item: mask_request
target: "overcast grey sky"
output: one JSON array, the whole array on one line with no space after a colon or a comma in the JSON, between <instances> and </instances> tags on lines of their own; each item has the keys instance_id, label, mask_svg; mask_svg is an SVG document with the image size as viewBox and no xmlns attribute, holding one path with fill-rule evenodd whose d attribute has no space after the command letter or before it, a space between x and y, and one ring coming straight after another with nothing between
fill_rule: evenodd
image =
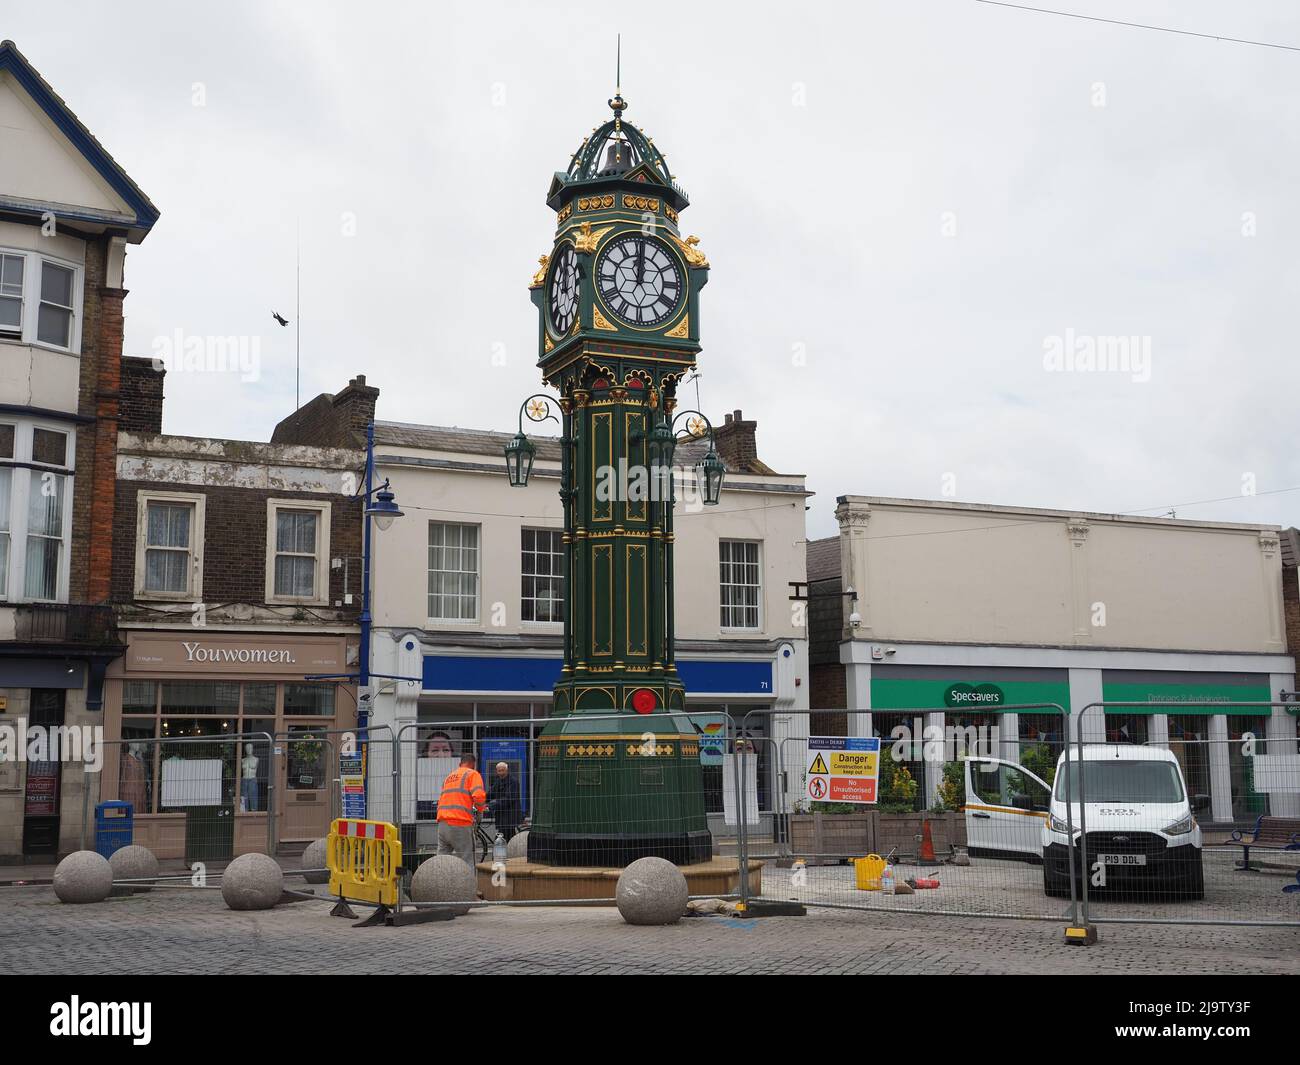
<instances>
[{"instance_id":1,"label":"overcast grey sky","mask_svg":"<svg viewBox=\"0 0 1300 1065\"><path fill-rule=\"evenodd\" d=\"M174 372L167 377L167 432L262 439L293 405L293 332L271 322L271 309L293 318L295 233L301 226L303 397L336 390L359 371L381 389L380 418L505 429L536 384L536 317L525 287L555 228L544 192L581 138L610 113L616 32L622 32L627 116L655 138L693 202L681 225L699 236L713 268L702 302L701 402L711 416L740 407L759 423L759 455L777 470L809 475L809 536L833 534L834 496L850 492L1123 512L1228 496L1227 502L1177 506L1178 517L1296 524L1300 467L1296 433L1300 132L1300 54L1032 13L965 0L875 0L865 3L708 3L635 9L602 3L45 3L0 7L0 25L163 211L159 225L127 261L127 353L149 356L159 335L247 335L261 338L261 376ZM1063 10L1300 46L1300 10L1293 0L1059 0ZM1133 337L1150 358L1121 373L1048 368L1047 356L1109 336Z\"/></svg>"}]
</instances>

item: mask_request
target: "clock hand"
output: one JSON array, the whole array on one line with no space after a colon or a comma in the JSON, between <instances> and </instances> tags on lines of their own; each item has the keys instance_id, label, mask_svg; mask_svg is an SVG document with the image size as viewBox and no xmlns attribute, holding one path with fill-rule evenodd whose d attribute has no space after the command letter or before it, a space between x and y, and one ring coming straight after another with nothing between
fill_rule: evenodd
<instances>
[{"instance_id":1,"label":"clock hand","mask_svg":"<svg viewBox=\"0 0 1300 1065\"><path fill-rule=\"evenodd\" d=\"M644 241L638 245L637 276L637 284L639 285L643 282L644 278L645 246Z\"/></svg>"}]
</instances>

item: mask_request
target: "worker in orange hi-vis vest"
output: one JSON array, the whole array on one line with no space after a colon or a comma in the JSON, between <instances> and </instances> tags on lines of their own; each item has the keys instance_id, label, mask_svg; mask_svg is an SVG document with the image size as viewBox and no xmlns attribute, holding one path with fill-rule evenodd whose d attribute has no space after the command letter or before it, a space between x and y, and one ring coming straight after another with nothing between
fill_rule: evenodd
<instances>
[{"instance_id":1,"label":"worker in orange hi-vis vest","mask_svg":"<svg viewBox=\"0 0 1300 1065\"><path fill-rule=\"evenodd\" d=\"M438 837L437 854L453 854L467 863L472 871L475 867L474 827L475 811L482 812L487 809L487 797L483 780L476 768L476 759L471 753L460 758L460 766L445 778L437 807Z\"/></svg>"}]
</instances>

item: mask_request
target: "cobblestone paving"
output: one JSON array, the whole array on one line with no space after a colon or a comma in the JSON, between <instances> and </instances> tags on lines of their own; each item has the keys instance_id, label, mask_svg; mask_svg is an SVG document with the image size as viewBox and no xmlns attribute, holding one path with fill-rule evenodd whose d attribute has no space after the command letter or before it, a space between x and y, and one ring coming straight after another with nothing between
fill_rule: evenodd
<instances>
[{"instance_id":1,"label":"cobblestone paving","mask_svg":"<svg viewBox=\"0 0 1300 1065\"><path fill-rule=\"evenodd\" d=\"M792 884L790 870L768 865L763 872L763 898L850 905L881 910L920 912L936 910L961 910L984 914L1008 914L1057 917L1068 914L1071 900L1047 897L1043 891L1042 866L1021 862L975 858L969 867L897 865L898 877L933 876L940 881L940 889L918 891L912 896L889 896L857 890L852 865L809 866L804 884ZM1282 887L1295 882L1295 874L1278 871L1247 873L1232 868L1239 851L1207 850L1204 857L1205 899L1187 900L1122 889L1120 878L1112 877L1112 886L1097 892L1090 888L1091 915L1096 918L1223 919L1300 922L1300 895L1283 893Z\"/></svg>"},{"instance_id":2,"label":"cobblestone paving","mask_svg":"<svg viewBox=\"0 0 1300 1065\"><path fill-rule=\"evenodd\" d=\"M31 973L473 973L482 972L602 974L749 973L845 974L852 973L1300 973L1300 930L1208 927L1102 926L1100 944L1089 948L1062 944L1062 923L811 910L809 916L742 921L725 917L692 918L666 928L627 927L613 908L480 909L452 922L397 928L358 929L328 914L328 906L313 900L252 914L226 910L218 891L171 888L88 906L59 905L48 886L0 888L0 971Z\"/></svg>"}]
</instances>

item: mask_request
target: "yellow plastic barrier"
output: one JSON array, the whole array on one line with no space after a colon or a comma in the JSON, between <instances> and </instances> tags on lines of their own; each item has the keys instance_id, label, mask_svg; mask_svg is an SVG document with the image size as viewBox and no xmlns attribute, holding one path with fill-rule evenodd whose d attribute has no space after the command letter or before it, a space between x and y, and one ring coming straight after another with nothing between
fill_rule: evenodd
<instances>
[{"instance_id":1,"label":"yellow plastic barrier","mask_svg":"<svg viewBox=\"0 0 1300 1065\"><path fill-rule=\"evenodd\" d=\"M880 878L887 864L885 860L878 855L873 853L863 858L857 859L854 862L857 889L871 891L881 889Z\"/></svg>"},{"instance_id":2,"label":"yellow plastic barrier","mask_svg":"<svg viewBox=\"0 0 1300 1065\"><path fill-rule=\"evenodd\" d=\"M391 823L350 819L334 819L327 838L327 865L330 873L329 888L331 894L358 901L395 906L398 900L398 878L402 861L402 851L398 828Z\"/></svg>"}]
</instances>

